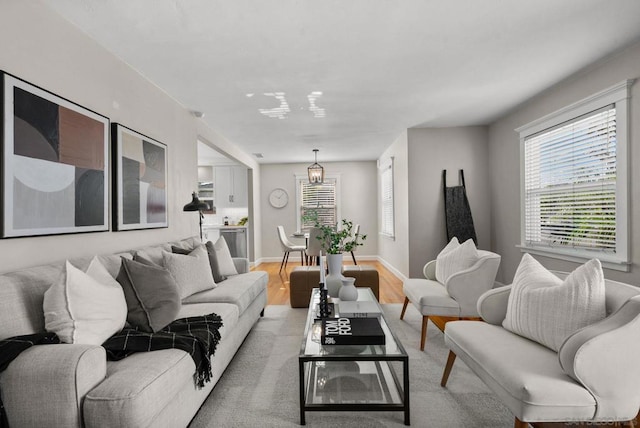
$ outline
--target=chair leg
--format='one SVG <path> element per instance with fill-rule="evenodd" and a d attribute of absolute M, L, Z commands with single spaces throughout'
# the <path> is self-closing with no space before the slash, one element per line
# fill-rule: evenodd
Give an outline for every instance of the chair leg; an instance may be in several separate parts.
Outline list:
<path fill-rule="evenodd" d="M 283 266 L 286 264 L 285 261 L 288 254 L 288 252 L 285 252 L 283 255 L 283 257 L 280 268 L 279 273 L 281 273 Z"/>
<path fill-rule="evenodd" d="M 516 416 L 514 424 L 514 428 L 528 428 L 529 426 L 530 425 L 526 422 L 520 421 Z"/>
<path fill-rule="evenodd" d="M 420 350 L 423 351 L 425 346 L 427 329 L 428 316 L 423 316 L 422 325 L 421 339 Z"/>
<path fill-rule="evenodd" d="M 290 252 L 286 252 L 286 258 L 284 264 L 285 271 L 286 273 L 286 269 Z"/>
<path fill-rule="evenodd" d="M 403 320 L 405 314 L 409 301 L 408 297 L 405 297 L 404 303 L 400 317 L 400 320 Z"/>
<path fill-rule="evenodd" d="M 452 351 L 450 351 L 448 357 L 441 381 L 441 386 L 445 388 L 449 376 L 456 358 L 456 354 Z"/>
<path fill-rule="evenodd" d="M 305 255 L 304 251 L 301 251 L 301 266 L 304 266 L 305 264 Z"/>
<path fill-rule="evenodd" d="M 351 251 L 351 254 L 354 264 L 357 265 L 357 262 L 353 251 Z"/>

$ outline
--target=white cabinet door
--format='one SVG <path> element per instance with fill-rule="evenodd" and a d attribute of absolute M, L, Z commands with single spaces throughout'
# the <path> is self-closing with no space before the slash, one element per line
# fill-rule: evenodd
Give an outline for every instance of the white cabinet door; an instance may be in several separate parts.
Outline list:
<path fill-rule="evenodd" d="M 237 166 L 239 167 L 232 167 L 233 179 L 233 206 L 238 207 L 248 207 L 248 197 L 247 174 L 247 169 L 243 167 Z"/>
<path fill-rule="evenodd" d="M 232 203 L 233 190 L 232 185 L 232 177 L 230 167 L 225 166 L 214 167 L 214 172 L 215 178 L 214 185 L 216 193 L 216 208 L 228 208 L 234 206 Z"/>
<path fill-rule="evenodd" d="M 218 166 L 214 168 L 216 200 L 216 208 L 243 207 L 248 207 L 247 172 L 246 168 L 238 166 Z"/>

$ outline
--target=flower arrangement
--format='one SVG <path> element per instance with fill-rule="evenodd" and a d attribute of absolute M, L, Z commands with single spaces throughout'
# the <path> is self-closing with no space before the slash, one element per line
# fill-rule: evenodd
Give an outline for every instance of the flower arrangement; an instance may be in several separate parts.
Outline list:
<path fill-rule="evenodd" d="M 322 233 L 316 238 L 322 241 L 322 247 L 324 251 L 329 254 L 339 254 L 352 251 L 358 246 L 363 245 L 362 241 L 366 240 L 367 235 L 357 233 L 352 236 L 353 222 L 343 219 L 342 220 L 342 228 L 338 230 L 337 228 L 326 225 L 318 225 Z"/>
<path fill-rule="evenodd" d="M 353 234 L 353 222 L 342 218 L 342 228 L 338 229 L 336 226 L 321 224 L 318 219 L 317 213 L 312 211 L 305 216 L 305 220 L 313 222 L 314 226 L 320 229 L 320 233 L 316 238 L 321 241 L 322 250 L 328 254 L 340 254 L 353 251 L 358 246 L 363 246 L 362 241 L 366 240 L 367 235 L 358 233 Z"/>

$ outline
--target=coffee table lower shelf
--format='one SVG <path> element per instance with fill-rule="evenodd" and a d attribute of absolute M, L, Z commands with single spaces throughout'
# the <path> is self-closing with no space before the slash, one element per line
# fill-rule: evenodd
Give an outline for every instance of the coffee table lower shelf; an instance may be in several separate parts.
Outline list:
<path fill-rule="evenodd" d="M 347 356 L 342 354 L 338 356 L 327 355 L 319 356 L 299 356 L 300 396 L 300 423 L 305 426 L 305 412 L 311 411 L 404 411 L 404 424 L 410 426 L 408 357 L 404 356 L 377 355 L 372 359 L 372 355 L 362 356 L 355 355 Z M 403 373 L 401 381 L 396 371 Z"/>

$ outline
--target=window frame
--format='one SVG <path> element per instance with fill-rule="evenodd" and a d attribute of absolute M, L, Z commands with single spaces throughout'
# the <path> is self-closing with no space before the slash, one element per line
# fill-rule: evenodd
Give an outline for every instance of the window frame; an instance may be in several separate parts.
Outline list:
<path fill-rule="evenodd" d="M 604 267 L 611 269 L 623 271 L 629 271 L 629 197 L 629 158 L 628 154 L 629 136 L 629 110 L 630 88 L 635 80 L 625 80 L 593 95 L 570 105 L 516 129 L 520 136 L 520 229 L 521 233 L 520 244 L 516 246 L 523 252 L 564 260 L 582 263 L 593 258 L 598 258 Z M 525 191 L 525 139 L 529 137 L 604 108 L 609 105 L 613 105 L 616 110 L 616 221 L 616 249 L 614 254 L 594 250 L 528 245 L 525 238 L 525 206 L 526 202 Z"/>
<path fill-rule="evenodd" d="M 308 175 L 304 174 L 295 174 L 296 186 L 296 226 L 298 231 L 302 231 L 302 221 L 301 217 L 302 199 L 302 183 L 308 183 Z M 340 173 L 325 174 L 325 182 L 329 180 L 336 180 L 335 189 L 336 211 L 336 220 L 339 224 L 341 218 L 341 214 L 340 183 Z"/>
<path fill-rule="evenodd" d="M 379 168 L 380 184 L 379 190 L 380 200 L 380 227 L 379 234 L 390 239 L 395 240 L 395 193 L 394 166 L 394 157 L 390 157 L 388 161 L 379 163 L 378 170 Z M 390 195 L 389 200 L 385 200 L 385 194 L 384 190 L 385 186 L 385 173 L 389 172 L 390 178 Z M 388 203 L 390 205 L 391 227 L 391 231 L 385 230 L 385 214 Z"/>

